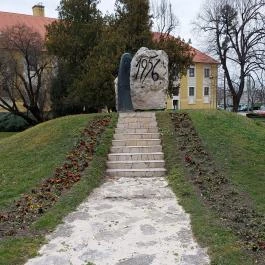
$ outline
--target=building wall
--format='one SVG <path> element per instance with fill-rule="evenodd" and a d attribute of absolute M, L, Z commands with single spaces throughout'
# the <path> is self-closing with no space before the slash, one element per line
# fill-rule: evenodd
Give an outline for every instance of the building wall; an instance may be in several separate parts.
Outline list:
<path fill-rule="evenodd" d="M 216 109 L 216 99 L 217 77 L 217 64 L 210 64 L 196 63 L 190 67 L 194 67 L 194 73 L 195 73 L 194 77 L 189 77 L 189 70 L 187 71 L 187 75 L 183 76 L 180 81 L 180 88 L 178 97 L 174 96 L 172 98 L 168 97 L 167 102 L 167 109 L 174 109 L 173 100 L 178 100 L 178 109 Z M 194 96 L 189 96 L 189 87 L 194 87 Z M 205 68 L 209 68 L 209 77 L 205 77 Z M 205 87 L 208 87 L 209 96 L 205 96 L 204 93 Z"/>

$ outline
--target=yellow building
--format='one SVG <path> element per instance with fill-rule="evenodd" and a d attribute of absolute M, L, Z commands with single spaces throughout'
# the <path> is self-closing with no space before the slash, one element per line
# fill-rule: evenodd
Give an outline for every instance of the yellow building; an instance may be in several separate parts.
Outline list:
<path fill-rule="evenodd" d="M 178 80 L 174 81 L 176 88 L 172 97 L 168 97 L 167 104 L 167 109 L 216 109 L 217 99 L 217 88 L 218 70 L 218 66 L 219 62 L 207 55 L 203 53 L 198 50 L 194 49 L 195 55 L 193 59 L 193 63 L 187 71 L 187 74 L 183 76 Z"/>

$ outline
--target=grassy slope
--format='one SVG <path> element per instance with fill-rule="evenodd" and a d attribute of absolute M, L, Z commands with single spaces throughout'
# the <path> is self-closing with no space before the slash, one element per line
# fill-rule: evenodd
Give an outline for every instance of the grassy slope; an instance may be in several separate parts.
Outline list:
<path fill-rule="evenodd" d="M 13 132 L 0 132 L 0 141 L 5 138 L 9 137 L 17 133 Z"/>
<path fill-rule="evenodd" d="M 72 147 L 80 135 L 80 133 L 85 126 L 95 115 L 79 115 L 66 117 L 48 122 L 12 137 L 12 141 L 7 139 L 0 142 L 0 148 L 5 148 L 6 153 L 8 151 L 7 161 L 6 165 L 9 165 L 9 171 L 17 174 L 15 180 L 20 183 L 34 172 L 35 178 L 30 178 L 26 185 L 23 184 L 23 192 L 28 191 L 41 180 L 41 178 L 49 176 L 55 167 L 63 161 L 66 154 Z M 90 192 L 102 182 L 102 178 L 104 174 L 107 156 L 111 142 L 116 121 L 116 117 L 114 114 L 111 124 L 103 134 L 99 145 L 89 168 L 85 171 L 81 181 L 74 185 L 70 191 L 60 198 L 59 202 L 51 209 L 47 212 L 31 227 L 41 234 L 55 228 L 61 221 L 64 216 L 71 211 L 87 197 Z M 41 236 L 12 238 L 2 241 L 0 245 L 0 265 L 9 265 L 24 264 L 28 257 L 35 255 L 40 245 L 44 243 L 44 238 Z M 5 188 L 1 187 L 2 190 L 11 195 L 6 201 L 3 194 L 2 206 L 6 205 L 8 201 L 18 196 L 22 191 L 22 187 L 15 188 L 8 182 L 8 178 L 5 178 Z M 11 161 L 15 154 L 22 169 L 22 170 L 13 169 Z M 23 143 L 23 148 L 19 149 L 23 154 L 18 155 L 16 146 L 19 142 Z M 31 159 L 32 166 L 29 167 L 30 163 Z M 6 158 L 1 157 L 2 161 Z M 25 165 L 22 161 L 26 160 Z M 3 167 L 1 162 L 0 167 Z M 39 166 L 42 169 L 38 170 Z M 30 156 L 26 158 L 23 156 Z"/>
<path fill-rule="evenodd" d="M 214 112 L 204 111 L 191 111 L 190 115 L 203 142 L 206 147 L 211 153 L 220 169 L 224 170 L 228 177 L 241 189 L 249 193 L 255 204 L 258 210 L 265 214 L 265 196 L 264 198 L 265 183 L 265 127 L 263 123 L 259 123 L 236 114 L 218 111 Z"/>
<path fill-rule="evenodd" d="M 211 265 L 247 265 L 254 264 L 251 258 L 246 255 L 237 238 L 230 230 L 220 225 L 218 221 L 218 216 L 213 212 L 202 204 L 201 200 L 199 200 L 193 186 L 185 176 L 185 170 L 179 156 L 176 153 L 178 149 L 173 131 L 174 131 L 169 113 L 163 112 L 157 114 L 158 123 L 162 134 L 163 148 L 164 154 L 165 152 L 166 165 L 168 172 L 168 179 L 173 190 L 176 194 L 180 202 L 180 203 L 191 216 L 192 227 L 195 235 L 202 245 L 208 247 L 208 252 L 211 257 Z M 213 141 L 215 141 L 216 137 L 214 137 L 216 128 L 214 129 L 209 126 L 208 130 L 212 129 Z M 206 115 L 203 112 L 195 112 L 200 116 Z M 204 124 L 206 122 L 203 118 L 200 122 Z M 216 118 L 216 113 L 212 113 Z"/>
<path fill-rule="evenodd" d="M 261 158 L 264 157 L 264 141 L 265 129 L 264 125 L 258 125 L 252 121 L 229 113 L 218 112 L 218 120 L 215 112 L 191 112 L 192 118 L 205 145 L 210 150 L 219 166 L 228 172 L 228 176 L 242 189 L 248 191 L 257 204 L 260 210 L 264 210 L 264 200 L 261 192 L 264 188 L 264 164 Z M 50 122 L 14 136 L 0 141 L 0 161 L 5 158 L 2 152 L 3 147 L 7 153 L 9 172 L 8 176 L 11 176 L 10 172 L 21 173 L 22 178 L 15 179 L 15 181 L 23 181 L 31 172 L 35 172 L 36 179 L 31 180 L 27 185 L 23 185 L 25 192 L 41 180 L 39 178 L 41 171 L 44 178 L 57 164 L 62 161 L 66 153 L 72 146 L 75 139 L 88 120 L 88 115 L 74 117 L 75 121 L 71 121 L 72 117 L 68 117 L 61 119 L 62 124 Z M 183 170 L 180 162 L 176 155 L 174 139 L 168 113 L 159 113 L 157 117 L 163 133 L 164 150 L 169 171 L 169 179 L 172 186 L 186 210 L 191 214 L 194 233 L 205 246 L 210 246 L 209 252 L 212 257 L 212 264 L 243 265 L 252 264 L 242 251 L 236 237 L 228 230 L 219 226 L 217 221 L 217 217 L 201 204 L 197 198 L 189 182 L 185 180 Z M 100 184 L 105 167 L 106 155 L 111 142 L 114 125 L 114 121 L 104 135 L 91 166 L 86 173 L 84 178 L 67 194 L 60 201 L 53 209 L 42 217 L 33 227 L 38 230 L 53 229 L 65 214 L 75 208 L 87 195 L 94 187 Z M 43 241 L 42 236 L 34 239 L 30 238 L 14 239 L 4 242 L 0 250 L 0 264 L 22 264 L 26 257 L 36 253 L 37 248 Z M 6 189 L 11 188 L 11 197 L 2 201 L 2 206 L 6 205 L 8 201 L 16 197 L 22 191 L 13 188 L 8 182 L 8 177 L 2 174 L 2 168 L 8 166 L 0 164 L 1 190 L 4 183 Z M 27 150 L 33 152 L 30 158 L 24 158 L 23 155 L 19 156 L 18 150 L 25 154 Z M 24 139 L 22 148 L 17 148 L 20 136 Z M 38 170 L 43 158 L 46 167 Z M 14 164 L 21 165 L 21 170 L 16 171 Z M 46 136 L 49 129 L 52 137 Z M 19 159 L 25 159 L 25 163 L 17 161 Z M 47 161 L 47 153 L 50 157 L 51 162 Z M 43 136 L 37 138 L 37 133 Z"/>
<path fill-rule="evenodd" d="M 6 207 L 12 201 L 24 192 L 28 191 L 32 188 L 44 178 L 50 176 L 55 166 L 59 164 L 63 161 L 66 153 L 73 145 L 75 139 L 79 136 L 81 131 L 92 117 L 87 115 L 80 115 L 72 117 L 71 116 L 53 120 L 39 125 L 33 128 L 17 134 L 9 138 L 1 140 L 0 145 L 0 210 Z"/>

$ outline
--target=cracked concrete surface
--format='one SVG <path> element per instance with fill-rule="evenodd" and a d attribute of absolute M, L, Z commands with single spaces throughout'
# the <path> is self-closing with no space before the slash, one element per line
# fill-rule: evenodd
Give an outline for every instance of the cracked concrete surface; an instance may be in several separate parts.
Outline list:
<path fill-rule="evenodd" d="M 205 265 L 210 263 L 206 251 L 197 244 L 192 235 L 189 217 L 177 202 L 176 198 L 164 178 L 119 178 L 109 180 L 91 194 L 86 201 L 79 206 L 76 211 L 70 214 L 64 219 L 64 223 L 57 228 L 52 234 L 47 237 L 48 243 L 40 249 L 39 256 L 28 261 L 25 265 L 85 265 L 89 262 L 98 265 L 178 265 Z"/>

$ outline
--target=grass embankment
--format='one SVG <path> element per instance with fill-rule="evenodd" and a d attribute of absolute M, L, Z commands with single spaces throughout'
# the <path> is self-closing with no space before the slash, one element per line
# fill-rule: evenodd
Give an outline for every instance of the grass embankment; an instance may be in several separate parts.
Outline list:
<path fill-rule="evenodd" d="M 193 122 L 204 144 L 213 156 L 217 165 L 242 191 L 246 191 L 251 197 L 259 211 L 265 214 L 265 198 L 264 194 L 265 188 L 265 124 L 248 119 L 235 114 L 222 111 L 214 112 L 195 112 L 189 112 Z"/>
<path fill-rule="evenodd" d="M 184 156 L 181 150 L 185 150 L 191 140 L 187 138 L 185 143 L 179 141 L 185 141 L 185 129 L 189 124 L 182 124 L 184 131 L 175 133 L 174 126 L 169 113 L 158 113 L 157 118 L 162 134 L 163 146 L 165 155 L 169 181 L 174 191 L 177 195 L 185 209 L 191 216 L 193 231 L 201 244 L 208 247 L 211 258 L 211 264 L 238 265 L 238 264 L 245 265 L 255 264 L 255 258 L 250 251 L 246 251 L 246 247 L 242 242 L 241 238 L 237 234 L 235 230 L 225 224 L 220 218 L 220 212 L 217 212 L 212 205 L 202 198 L 211 198 L 211 194 L 207 193 L 207 189 L 201 190 L 197 187 L 203 187 L 203 177 L 199 176 L 206 174 L 206 179 L 218 173 L 215 168 L 215 164 L 221 169 L 227 179 L 231 180 L 239 190 L 246 191 L 243 182 L 237 182 L 233 177 L 233 172 L 237 171 L 241 178 L 244 178 L 245 166 L 255 177 L 251 179 L 260 183 L 260 178 L 264 177 L 264 166 L 262 156 L 264 157 L 264 153 L 259 146 L 264 138 L 264 128 L 252 121 L 247 120 L 243 117 L 239 117 L 230 113 L 196 111 L 191 113 L 192 119 L 200 135 L 203 144 L 210 153 L 210 157 L 204 150 L 200 148 L 200 142 L 195 136 L 195 142 L 188 148 L 195 149 L 197 153 L 206 154 L 207 161 L 193 161 L 193 154 Z M 240 151 L 247 149 L 249 150 L 248 155 L 254 155 L 252 162 L 256 159 L 257 169 L 250 169 L 254 164 L 245 164 L 240 161 L 240 156 L 234 156 L 231 152 L 236 151 L 237 144 L 242 144 Z M 255 189 L 256 185 L 252 185 L 248 190 L 255 202 L 259 205 L 258 209 L 262 211 L 262 194 Z M 224 182 L 221 186 L 231 188 L 222 176 L 213 180 Z M 196 171 L 202 164 L 207 164 L 207 168 L 200 168 L 201 172 Z M 242 142 L 242 130 L 246 136 Z M 207 188 L 219 185 L 212 183 Z M 238 141 L 234 143 L 233 140 L 234 136 Z M 191 173 L 197 174 L 192 178 Z M 217 193 L 215 199 L 221 195 Z M 263 167 L 263 172 L 258 171 Z M 234 167 L 234 171 L 232 171 L 230 167 Z M 263 265 L 262 261 L 258 263 Z M 225 167 L 221 166 L 226 163 Z M 236 126 L 237 130 L 233 128 Z M 212 181 L 207 180 L 208 183 Z M 262 183 L 264 189 L 264 183 Z"/>
<path fill-rule="evenodd" d="M 0 132 L 0 141 L 5 138 L 9 137 L 17 133 L 13 132 Z"/>
<path fill-rule="evenodd" d="M 82 130 L 88 122 L 89 116 L 85 115 L 78 116 L 52 120 L 46 123 L 41 124 L 31 129 L 25 131 L 13 136 L 12 138 L 6 138 L 0 142 L 0 195 L 0 210 L 2 210 L 8 206 L 23 193 L 29 191 L 37 185 L 41 180 L 51 176 L 55 167 L 64 161 L 67 151 L 69 151 L 77 140 Z"/>
<path fill-rule="evenodd" d="M 62 118 L 50 121 L 18 134 L 10 138 L 1 140 L 0 145 L 0 168 L 1 180 L 0 191 L 1 195 L 0 200 L 0 209 L 4 210 L 8 208 L 9 204 L 16 200 L 24 193 L 29 193 L 44 180 L 52 176 L 55 168 L 62 165 L 68 152 L 77 144 L 81 131 L 84 130 L 87 124 L 96 118 L 102 117 L 105 115 L 76 115 Z M 66 214 L 74 209 L 87 197 L 90 192 L 102 182 L 104 175 L 106 161 L 116 121 L 116 117 L 114 114 L 110 124 L 102 134 L 100 140 L 100 145 L 97 145 L 94 155 L 88 167 L 84 172 L 80 180 L 67 192 L 63 193 L 58 202 L 50 209 L 40 216 L 36 222 L 31 225 L 30 231 L 33 232 L 23 236 L 7 237 L 0 241 L 0 265 L 11 265 L 22 264 L 31 256 L 36 254 L 40 245 L 44 243 L 44 237 L 42 236 L 45 232 L 53 230 Z"/>

